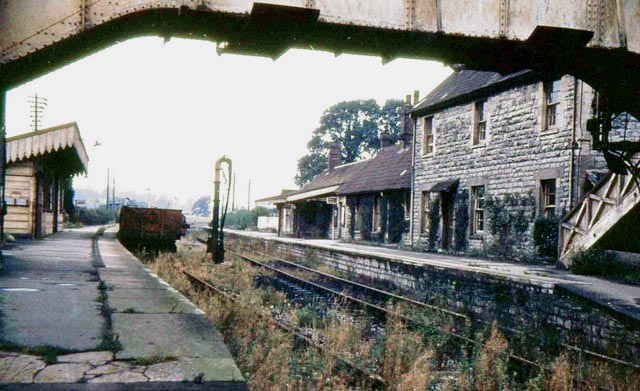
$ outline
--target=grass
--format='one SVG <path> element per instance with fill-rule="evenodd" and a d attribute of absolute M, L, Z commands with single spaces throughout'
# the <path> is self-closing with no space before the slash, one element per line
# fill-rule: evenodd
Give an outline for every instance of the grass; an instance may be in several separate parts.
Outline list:
<path fill-rule="evenodd" d="M 98 302 L 102 304 L 100 310 L 105 319 L 104 329 L 101 341 L 96 350 L 102 350 L 116 352 L 122 349 L 121 343 L 119 341 L 119 336 L 113 332 L 111 316 L 114 311 L 108 304 L 108 296 L 107 292 L 113 290 L 113 286 L 108 286 L 102 279 L 98 284 L 97 288 L 99 292 Z"/>
<path fill-rule="evenodd" d="M 66 349 L 49 345 L 30 347 L 20 346 L 4 341 L 0 343 L 0 352 L 9 352 L 27 355 L 39 356 L 47 364 L 53 364 L 57 363 L 57 357 L 63 355 L 84 352 L 80 350 Z"/>
<path fill-rule="evenodd" d="M 157 349 L 151 356 L 143 357 L 134 359 L 133 361 L 136 365 L 143 366 L 149 366 L 165 362 L 173 361 L 177 359 L 175 356 L 169 355 L 164 353 L 161 349 Z"/>
<path fill-rule="evenodd" d="M 524 377 L 515 373 L 516 368 L 507 357 L 512 349 L 495 324 L 476 337 L 482 344 L 474 348 L 451 338 L 445 331 L 453 330 L 471 337 L 470 332 L 453 324 L 452 320 L 431 312 L 417 313 L 415 309 L 395 307 L 396 315 L 387 319 L 383 332 L 371 333 L 369 325 L 355 320 L 346 308 L 336 305 L 320 316 L 312 306 L 296 307 L 282 293 L 271 289 L 258 289 L 254 284 L 256 269 L 249 267 L 245 262 L 229 258 L 230 262 L 213 266 L 203 263 L 204 256 L 201 252 L 189 250 L 178 254 L 161 254 L 151 265 L 151 269 L 191 299 L 199 308 L 203 309 L 218 327 L 251 389 L 256 390 L 324 390 L 369 389 L 369 385 L 358 383 L 333 354 L 339 355 L 379 375 L 391 391 L 438 389 L 447 390 L 492 390 L 525 389 L 529 391 L 546 390 L 577 390 L 572 379 L 583 379 L 590 389 L 639 390 L 638 373 L 595 363 L 589 363 L 567 354 L 536 357 L 537 361 L 547 362 L 550 370 L 540 372 L 532 371 Z M 229 303 L 206 291 L 195 290 L 185 276 L 175 270 L 175 264 L 180 264 L 197 275 L 237 295 L 242 304 Z M 281 319 L 309 331 L 310 335 L 324 346 L 325 353 L 306 347 L 268 321 L 273 312 Z M 403 314 L 419 318 L 419 324 L 409 326 L 401 320 Z"/>

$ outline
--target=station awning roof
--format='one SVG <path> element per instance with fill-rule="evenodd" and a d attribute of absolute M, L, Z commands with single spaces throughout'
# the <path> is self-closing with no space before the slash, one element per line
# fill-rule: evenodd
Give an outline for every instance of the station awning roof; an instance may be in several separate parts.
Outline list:
<path fill-rule="evenodd" d="M 295 201 L 309 198 L 321 196 L 335 193 L 339 186 L 339 185 L 332 186 L 313 190 L 305 192 L 295 194 L 287 197 L 287 201 L 292 202 L 290 201 Z"/>
<path fill-rule="evenodd" d="M 27 133 L 7 138 L 6 146 L 7 150 L 6 163 L 11 164 L 26 160 L 38 159 L 44 161 L 53 170 L 57 171 L 62 175 L 74 175 L 88 171 L 88 156 L 79 132 L 77 123 L 73 122 L 35 132 Z"/>
<path fill-rule="evenodd" d="M 277 204 L 285 203 L 287 199 L 287 196 L 299 192 L 298 190 L 282 190 L 281 194 L 274 196 L 255 200 L 255 204 L 258 206 L 269 206 Z"/>

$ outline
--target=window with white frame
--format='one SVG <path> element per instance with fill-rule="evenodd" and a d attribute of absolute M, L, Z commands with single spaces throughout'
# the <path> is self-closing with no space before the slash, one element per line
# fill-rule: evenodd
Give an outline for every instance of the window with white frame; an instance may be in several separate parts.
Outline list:
<path fill-rule="evenodd" d="M 381 231 L 381 201 L 380 196 L 375 196 L 373 200 L 373 204 L 372 227 L 372 231 L 377 232 Z"/>
<path fill-rule="evenodd" d="M 472 234 L 482 234 L 484 231 L 484 222 L 485 200 L 485 186 L 473 186 L 471 189 L 471 210 L 472 214 L 471 223 L 471 230 Z"/>
<path fill-rule="evenodd" d="M 434 150 L 435 142 L 435 138 L 433 126 L 433 116 L 429 116 L 424 118 L 423 134 L 423 154 L 426 155 L 433 154 Z"/>
<path fill-rule="evenodd" d="M 427 234 L 429 229 L 428 224 L 429 215 L 430 203 L 429 193 L 427 191 L 423 191 L 421 195 L 420 219 L 420 228 L 421 226 L 420 232 L 423 234 Z"/>
<path fill-rule="evenodd" d="M 556 179 L 549 179 L 540 181 L 540 198 L 541 212 L 545 218 L 549 218 L 555 216 L 556 212 Z"/>
<path fill-rule="evenodd" d="M 473 138 L 473 145 L 479 145 L 484 144 L 486 139 L 487 125 L 487 100 L 483 100 L 475 103 L 475 116 Z"/>
<path fill-rule="evenodd" d="M 559 105 L 561 97 L 561 80 L 555 80 L 553 81 L 545 82 L 543 86 L 544 94 L 544 101 L 545 105 L 544 114 L 545 115 L 544 122 L 545 130 L 557 125 L 559 120 Z"/>
<path fill-rule="evenodd" d="M 403 195 L 403 199 L 404 219 L 406 220 L 410 220 L 411 216 L 411 196 L 409 192 L 405 192 Z"/>

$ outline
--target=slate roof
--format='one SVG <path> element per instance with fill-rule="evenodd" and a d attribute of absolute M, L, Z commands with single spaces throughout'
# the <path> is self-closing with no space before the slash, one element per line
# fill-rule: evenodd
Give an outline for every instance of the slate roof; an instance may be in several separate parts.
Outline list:
<path fill-rule="evenodd" d="M 443 108 L 475 100 L 481 97 L 486 96 L 497 91 L 508 88 L 519 83 L 525 83 L 533 80 L 538 77 L 532 70 L 524 70 L 506 75 L 501 75 L 495 72 L 461 69 L 456 71 L 447 78 L 422 100 L 411 112 L 412 116 L 416 117 L 421 115 L 428 114 Z"/>
<path fill-rule="evenodd" d="M 338 166 L 331 170 L 325 170 L 319 174 L 299 191 L 294 194 L 299 194 L 334 186 L 338 186 L 334 193 L 343 195 L 397 189 L 410 188 L 411 176 L 411 148 L 404 148 L 399 144 L 381 149 L 373 158 L 365 160 Z"/>
<path fill-rule="evenodd" d="M 343 184 L 351 178 L 356 176 L 363 166 L 372 159 L 361 161 L 346 164 L 335 167 L 331 170 L 325 170 L 316 176 L 297 193 L 302 193 L 314 190 Z"/>
<path fill-rule="evenodd" d="M 376 156 L 361 163 L 357 171 L 352 173 L 337 190 L 337 194 L 352 194 L 383 191 L 387 190 L 406 189 L 410 188 L 411 184 L 411 148 L 402 148 L 402 145 L 394 145 L 380 150 Z"/>

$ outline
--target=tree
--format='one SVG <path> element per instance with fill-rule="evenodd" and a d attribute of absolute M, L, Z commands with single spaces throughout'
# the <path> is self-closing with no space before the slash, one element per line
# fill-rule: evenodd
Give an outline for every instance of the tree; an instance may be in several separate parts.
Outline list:
<path fill-rule="evenodd" d="M 210 197 L 208 196 L 203 196 L 194 202 L 194 203 L 191 209 L 191 213 L 194 215 L 199 216 L 209 216 L 210 214 Z"/>
<path fill-rule="evenodd" d="M 401 131 L 401 110 L 403 102 L 399 100 L 388 100 L 381 108 L 374 99 L 342 102 L 328 108 L 320 119 L 320 126 L 314 130 L 312 137 L 307 146 L 309 153 L 298 160 L 298 172 L 295 179 L 297 185 L 303 186 L 327 167 L 329 143 L 336 142 L 340 144 L 341 163 L 349 163 L 373 156 L 380 149 L 379 132 L 386 130 L 391 134 L 394 141 L 398 139 Z"/>
<path fill-rule="evenodd" d="M 75 194 L 72 183 L 72 178 L 66 178 L 62 181 L 63 201 L 63 210 L 68 214 L 70 221 L 75 222 L 76 218 L 76 209 L 74 203 L 74 198 Z"/>

